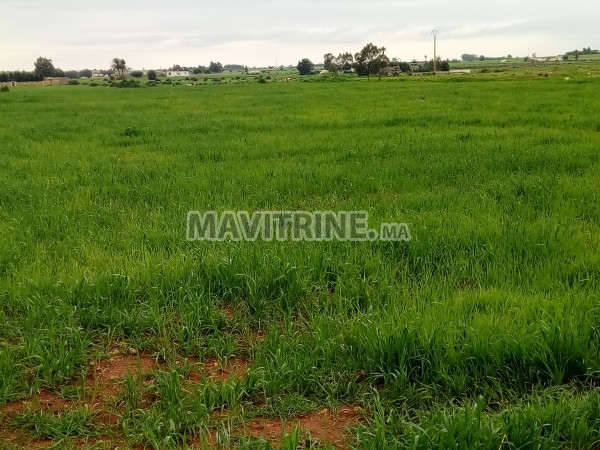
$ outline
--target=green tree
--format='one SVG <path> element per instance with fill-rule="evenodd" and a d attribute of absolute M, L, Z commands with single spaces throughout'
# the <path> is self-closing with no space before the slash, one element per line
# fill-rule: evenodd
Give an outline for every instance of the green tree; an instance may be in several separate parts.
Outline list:
<path fill-rule="evenodd" d="M 359 52 L 354 55 L 354 66 L 358 74 L 362 76 L 367 76 L 369 80 L 371 74 L 378 74 L 380 80 L 381 78 L 382 69 L 389 65 L 390 60 L 385 54 L 386 47 L 378 47 L 369 42 L 360 52 Z"/>
<path fill-rule="evenodd" d="M 485 61 L 485 57 L 484 55 L 480 55 L 478 59 L 480 60 L 478 61 Z"/>
<path fill-rule="evenodd" d="M 328 53 L 324 55 L 324 69 L 334 73 L 338 72 L 338 68 L 336 63 L 336 59 L 333 55 L 332 53 Z"/>
<path fill-rule="evenodd" d="M 147 76 L 149 80 L 156 80 L 157 76 L 157 74 L 155 70 L 150 70 L 147 72 Z"/>
<path fill-rule="evenodd" d="M 350 52 L 346 52 L 344 53 L 340 53 L 337 58 L 337 63 L 342 70 L 347 71 L 345 70 L 350 70 L 352 67 L 352 63 L 354 62 L 354 58 L 352 54 Z"/>
<path fill-rule="evenodd" d="M 221 63 L 219 62 L 215 62 L 211 61 L 209 65 L 208 70 L 212 73 L 222 73 L 223 71 L 223 67 Z"/>
<path fill-rule="evenodd" d="M 438 71 L 448 71 L 450 70 L 449 61 L 447 60 L 443 60 L 442 61 L 440 57 L 437 57 L 436 60 L 435 69 Z M 434 69 L 433 59 L 430 60 L 424 64 L 422 68 L 424 72 L 432 72 Z"/>
<path fill-rule="evenodd" d="M 461 56 L 461 60 L 466 62 L 467 61 L 474 61 L 477 59 L 477 55 L 475 54 L 462 54 Z"/>
<path fill-rule="evenodd" d="M 112 69 L 117 73 L 117 77 L 120 78 L 124 78 L 124 74 L 127 67 L 126 68 L 126 63 L 124 59 L 121 59 L 116 57 L 112 59 L 111 65 L 111 69 Z"/>
<path fill-rule="evenodd" d="M 143 72 L 139 70 L 135 70 L 137 71 L 132 71 L 131 70 L 130 75 L 135 78 L 139 78 L 143 76 Z"/>
<path fill-rule="evenodd" d="M 79 78 L 91 78 L 92 76 L 93 75 L 91 70 L 89 69 L 82 69 L 84 70 L 80 70 L 78 73 Z"/>
<path fill-rule="evenodd" d="M 348 52 L 344 53 L 339 53 L 336 58 L 332 53 L 328 53 L 324 55 L 324 69 L 334 73 L 336 73 L 340 71 L 349 70 L 352 68 L 353 57 L 351 53 Z"/>
<path fill-rule="evenodd" d="M 53 64 L 51 59 L 48 59 L 40 56 L 35 62 L 34 65 L 35 68 L 34 71 L 35 74 L 42 78 L 54 76 L 56 70 Z"/>
<path fill-rule="evenodd" d="M 296 67 L 299 72 L 300 75 L 309 75 L 314 68 L 314 65 L 311 60 L 307 58 L 303 58 L 303 59 L 299 61 Z"/>

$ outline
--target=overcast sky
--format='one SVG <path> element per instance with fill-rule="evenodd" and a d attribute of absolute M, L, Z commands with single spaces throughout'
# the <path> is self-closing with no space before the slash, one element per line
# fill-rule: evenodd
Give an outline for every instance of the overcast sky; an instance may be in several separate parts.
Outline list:
<path fill-rule="evenodd" d="M 166 68 L 175 64 L 186 66 L 207 65 L 211 61 L 259 66 L 296 64 L 299 59 L 307 56 L 314 62 L 322 62 L 323 53 L 357 52 L 368 42 L 387 47 L 387 55 L 405 60 L 429 58 L 433 55 L 431 30 L 438 29 L 438 53 L 443 58 L 459 58 L 463 52 L 492 56 L 525 56 L 534 52 L 539 56 L 554 55 L 585 46 L 600 47 L 600 2 L 596 0 L 515 0 L 491 1 L 459 0 L 450 1 L 434 0 L 294 0 L 90 0 L 0 0 L 0 70 L 32 70 L 34 61 L 39 55 L 52 59 L 55 66 L 63 69 L 108 68 L 113 57 L 123 58 L 132 69 Z"/>

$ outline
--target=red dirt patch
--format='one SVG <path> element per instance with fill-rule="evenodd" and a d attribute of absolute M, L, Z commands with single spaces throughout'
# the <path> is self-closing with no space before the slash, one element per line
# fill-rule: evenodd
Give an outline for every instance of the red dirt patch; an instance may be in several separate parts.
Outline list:
<path fill-rule="evenodd" d="M 10 444 L 19 448 L 35 450 L 43 449 L 51 447 L 53 443 L 51 440 L 47 439 L 32 440 L 27 438 L 22 431 L 12 427 L 4 427 L 0 426 L 0 444 L 3 443 Z"/>
<path fill-rule="evenodd" d="M 125 377 L 129 374 L 136 376 L 144 376 L 159 367 L 155 360 L 147 356 L 141 355 L 119 355 L 106 360 L 102 360 L 96 363 L 90 363 L 91 367 L 85 385 L 87 396 L 91 396 L 95 402 L 103 402 L 107 399 L 116 397 L 121 389 L 121 385 Z"/>
<path fill-rule="evenodd" d="M 23 413 L 26 409 L 51 411 L 58 413 L 85 403 L 90 404 L 96 410 L 100 410 L 99 421 L 110 426 L 116 426 L 119 418 L 114 414 L 101 410 L 107 399 L 116 397 L 122 389 L 122 383 L 127 374 L 144 376 L 159 366 L 153 359 L 147 356 L 130 351 L 128 355 L 120 355 L 115 350 L 112 357 L 108 359 L 89 363 L 89 373 L 84 383 L 85 395 L 83 399 L 67 400 L 50 391 L 44 390 L 25 400 L 16 401 L 0 406 L 0 413 L 5 415 L 5 419 Z M 49 447 L 54 443 L 50 440 L 29 440 L 22 430 L 0 424 L 0 438 L 23 448 L 40 449 Z"/>
<path fill-rule="evenodd" d="M 90 371 L 84 385 L 86 395 L 83 402 L 92 401 L 95 406 L 109 398 L 116 396 L 120 390 L 123 380 L 128 373 L 145 375 L 159 366 L 154 360 L 144 355 L 119 355 L 106 360 L 89 363 Z M 46 410 L 57 412 L 65 410 L 82 402 L 77 400 L 67 400 L 50 391 L 44 390 L 28 399 L 8 403 L 0 407 L 0 413 L 6 413 L 10 415 L 21 413 L 27 408 L 38 410 Z"/>
<path fill-rule="evenodd" d="M 230 305 L 225 305 L 223 308 L 223 312 L 225 316 L 228 320 L 232 320 L 235 317 L 236 307 L 233 307 L 235 306 L 228 304 Z"/>
<path fill-rule="evenodd" d="M 220 364 L 217 358 L 211 358 L 200 364 L 200 367 L 196 368 L 196 367 L 191 371 L 188 377 L 189 380 L 198 382 L 205 379 L 223 382 L 227 381 L 232 378 L 236 380 L 242 379 L 247 375 L 248 369 L 250 364 L 248 360 L 237 358 L 230 359 L 225 365 Z"/>
<path fill-rule="evenodd" d="M 359 415 L 355 407 L 348 406 L 342 406 L 334 412 L 329 409 L 325 409 L 308 414 L 297 418 L 286 420 L 268 419 L 259 417 L 247 423 L 243 432 L 249 436 L 265 438 L 275 445 L 279 443 L 283 434 L 291 432 L 296 426 L 309 435 L 313 439 L 322 442 L 332 444 L 338 449 L 347 449 L 349 444 L 349 436 L 346 430 L 347 427 L 357 424 L 359 420 Z"/>
<path fill-rule="evenodd" d="M 10 415 L 21 413 L 27 408 L 38 410 L 62 411 L 68 409 L 71 405 L 69 401 L 64 399 L 49 391 L 44 390 L 29 399 L 25 400 L 16 401 L 8 403 L 0 408 L 0 412 L 4 412 Z"/>

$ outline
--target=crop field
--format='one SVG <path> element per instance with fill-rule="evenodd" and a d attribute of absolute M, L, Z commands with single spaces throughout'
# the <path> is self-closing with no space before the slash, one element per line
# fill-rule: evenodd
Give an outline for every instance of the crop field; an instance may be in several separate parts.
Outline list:
<path fill-rule="evenodd" d="M 390 77 L 383 80 L 329 77 L 246 83 L 232 77 L 216 82 L 119 89 L 99 86 L 16 87 L 0 94 L 0 450 L 28 448 L 143 449 L 200 448 L 439 449 L 592 449 L 600 447 L 600 65 L 592 63 L 453 76 Z M 408 223 L 411 241 L 187 241 L 187 211 L 222 211 L 368 211 L 371 228 L 388 222 Z"/>

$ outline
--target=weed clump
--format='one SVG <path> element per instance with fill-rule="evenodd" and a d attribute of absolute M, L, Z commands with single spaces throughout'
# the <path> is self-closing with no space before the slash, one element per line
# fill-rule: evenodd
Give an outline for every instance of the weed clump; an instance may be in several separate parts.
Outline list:
<path fill-rule="evenodd" d="M 134 127 L 126 127 L 122 133 L 122 135 L 125 137 L 136 137 L 141 135 L 141 131 Z"/>
<path fill-rule="evenodd" d="M 114 82 L 110 84 L 111 87 L 124 88 L 136 88 L 141 86 L 141 83 L 137 80 L 131 79 L 129 80 L 122 80 L 118 83 Z"/>

